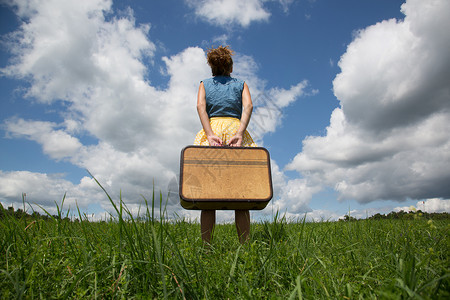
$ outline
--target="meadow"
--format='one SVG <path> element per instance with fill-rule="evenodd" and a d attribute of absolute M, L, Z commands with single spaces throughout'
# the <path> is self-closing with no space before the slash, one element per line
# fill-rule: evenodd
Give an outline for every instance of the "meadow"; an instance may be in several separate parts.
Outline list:
<path fill-rule="evenodd" d="M 65 217 L 62 204 L 56 204 L 58 215 L 41 218 L 26 215 L 18 218 L 3 208 L 0 223 L 0 298 L 5 299 L 190 299 L 450 299 L 449 218 L 431 220 L 418 213 L 412 213 L 412 218 L 351 220 L 335 222 L 306 222 L 306 218 L 295 220 L 287 220 L 277 213 L 271 220 L 251 223 L 251 241 L 243 245 L 239 244 L 234 224 L 220 224 L 216 226 L 214 238 L 211 245 L 203 245 L 200 236 L 200 225 L 180 218 L 170 219 L 164 218 L 164 209 L 155 208 L 155 200 L 146 202 L 141 216 L 133 216 L 120 199 L 116 202 L 110 199 L 116 210 L 116 216 L 107 221 L 91 222 L 78 210 L 78 221 L 72 221 Z M 161 195 L 157 202 L 163 203 Z"/>

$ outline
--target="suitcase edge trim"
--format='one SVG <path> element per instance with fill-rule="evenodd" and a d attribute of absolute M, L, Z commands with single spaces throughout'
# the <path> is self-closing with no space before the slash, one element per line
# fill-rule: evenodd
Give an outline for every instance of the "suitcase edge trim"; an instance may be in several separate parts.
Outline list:
<path fill-rule="evenodd" d="M 262 210 L 267 207 L 267 206 L 270 201 L 261 202 L 233 201 L 227 202 L 225 206 L 223 202 L 194 201 L 185 201 L 180 198 L 180 203 L 183 208 L 189 210 L 212 210 L 210 209 L 219 210 Z"/>

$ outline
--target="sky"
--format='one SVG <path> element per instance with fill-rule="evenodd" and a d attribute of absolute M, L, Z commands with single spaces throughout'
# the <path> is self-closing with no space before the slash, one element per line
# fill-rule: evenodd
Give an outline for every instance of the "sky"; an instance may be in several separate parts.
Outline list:
<path fill-rule="evenodd" d="M 114 210 L 106 195 L 90 175 L 95 177 L 115 202 L 121 198 L 133 214 L 142 213 L 144 198 L 151 201 L 153 193 L 163 196 L 167 217 L 176 216 L 194 220 L 199 216 L 199 211 L 185 210 L 179 205 L 178 182 L 181 149 L 192 143 L 201 126 L 196 110 L 196 97 L 200 80 L 212 76 L 204 54 L 212 46 L 229 45 L 235 50 L 233 76 L 245 80 L 250 88 L 254 109 L 248 130 L 259 146 L 267 148 L 270 152 L 274 197 L 265 210 L 251 212 L 252 220 L 272 219 L 277 210 L 291 220 L 335 220 L 347 214 L 359 218 L 393 211 L 417 209 L 430 212 L 450 212 L 450 46 L 450 0 L 342 0 L 175 0 L 157 1 L 135 0 L 0 0 L 0 203 L 22 209 L 24 192 L 27 211 L 45 209 L 53 214 L 65 195 L 64 208 L 76 213 L 77 207 L 92 219 L 104 219 Z M 220 211 L 218 221 L 233 220 L 233 212 Z"/>

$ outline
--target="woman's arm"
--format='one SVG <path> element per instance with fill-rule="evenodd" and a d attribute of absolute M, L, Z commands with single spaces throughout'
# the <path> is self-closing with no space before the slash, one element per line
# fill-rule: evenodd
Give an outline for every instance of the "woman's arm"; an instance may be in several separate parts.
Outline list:
<path fill-rule="evenodd" d="M 201 82 L 199 88 L 197 102 L 197 109 L 200 120 L 208 140 L 210 146 L 221 146 L 223 143 L 221 139 L 215 135 L 211 127 L 208 115 L 206 111 L 206 94 L 203 82 Z"/>
<path fill-rule="evenodd" d="M 240 147 L 242 144 L 244 132 L 245 132 L 247 127 L 249 123 L 253 108 L 253 106 L 249 89 L 246 83 L 244 81 L 244 87 L 242 95 L 242 100 L 243 110 L 240 122 L 240 126 L 236 134 L 231 138 L 229 142 L 229 146 Z"/>

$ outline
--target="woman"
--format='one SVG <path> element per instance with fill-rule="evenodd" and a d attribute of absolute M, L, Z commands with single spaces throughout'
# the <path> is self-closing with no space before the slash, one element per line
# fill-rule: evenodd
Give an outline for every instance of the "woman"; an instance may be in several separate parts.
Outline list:
<path fill-rule="evenodd" d="M 215 146 L 248 147 L 256 147 L 256 145 L 246 129 L 249 123 L 253 107 L 248 85 L 243 81 L 230 76 L 233 69 L 233 62 L 232 58 L 233 52 L 228 46 L 224 47 L 221 46 L 208 50 L 207 61 L 211 69 L 213 77 L 205 80 L 201 81 L 198 93 L 197 104 L 197 110 L 203 128 L 197 135 L 195 139 L 194 145 Z M 250 231 L 250 215 L 248 210 L 235 210 L 235 222 L 240 242 L 243 243 L 248 240 Z M 201 232 L 203 241 L 209 243 L 212 235 L 215 223 L 215 210 L 202 210 L 201 215 Z"/>

